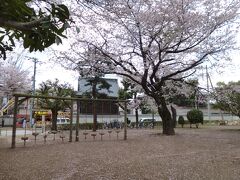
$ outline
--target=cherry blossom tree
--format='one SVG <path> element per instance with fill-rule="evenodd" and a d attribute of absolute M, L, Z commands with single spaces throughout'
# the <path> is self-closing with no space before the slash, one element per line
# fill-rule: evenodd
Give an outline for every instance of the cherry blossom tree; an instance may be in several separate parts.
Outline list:
<path fill-rule="evenodd" d="M 89 65 L 89 71 L 84 71 L 85 75 L 92 72 L 97 71 L 104 73 L 112 73 L 117 74 L 129 79 L 140 86 L 144 90 L 145 94 L 154 99 L 157 106 L 158 112 L 162 119 L 163 123 L 163 134 L 170 135 L 175 134 L 173 121 L 171 110 L 167 105 L 166 85 L 170 84 L 175 87 L 175 82 L 180 82 L 189 77 L 205 62 L 214 66 L 219 63 L 228 60 L 230 49 L 235 49 L 235 36 L 237 31 L 238 25 L 236 21 L 240 4 L 238 0 L 217 1 L 207 0 L 134 0 L 96 1 L 92 0 L 87 2 L 80 1 L 71 8 L 74 19 L 77 27 L 69 36 L 71 40 L 69 52 L 56 53 L 58 62 L 62 63 L 66 67 L 81 71 L 81 67 L 85 65 Z"/>
<path fill-rule="evenodd" d="M 28 71 L 23 69 L 22 66 L 21 62 L 17 60 L 7 60 L 9 61 L 1 62 L 0 67 L 0 90 L 2 95 L 5 96 L 7 96 L 6 95 L 11 97 L 13 93 L 22 93 L 30 90 L 31 88 L 31 82 L 30 78 L 29 73 Z"/>
<path fill-rule="evenodd" d="M 239 117 L 240 117 L 240 81 L 236 82 L 230 82 L 227 84 L 226 84 L 222 82 L 217 83 L 217 86 L 213 94 L 216 101 L 215 107 L 216 107 L 224 111 L 230 112 L 231 113 Z"/>
<path fill-rule="evenodd" d="M 11 107 L 9 103 L 12 101 L 8 101 L 12 98 L 13 93 L 26 93 L 26 92 L 31 90 L 31 82 L 30 78 L 29 73 L 28 71 L 23 69 L 21 61 L 17 60 L 9 59 L 8 61 L 0 62 L 0 105 L 3 108 L 1 112 L 6 108 L 4 107 Z"/>

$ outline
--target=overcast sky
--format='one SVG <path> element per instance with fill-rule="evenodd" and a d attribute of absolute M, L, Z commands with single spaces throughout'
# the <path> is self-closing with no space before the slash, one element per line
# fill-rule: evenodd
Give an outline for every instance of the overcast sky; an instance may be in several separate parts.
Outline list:
<path fill-rule="evenodd" d="M 50 63 L 46 61 L 43 59 L 41 59 L 42 62 L 38 63 L 37 66 L 36 82 L 36 86 L 43 81 L 45 81 L 49 79 L 53 80 L 57 78 L 62 82 L 67 82 L 71 84 L 74 88 L 77 91 L 77 87 L 78 73 L 76 72 L 66 70 L 59 65 L 58 64 Z M 233 60 L 232 61 L 232 65 L 227 65 L 223 72 L 222 73 L 218 73 L 215 69 L 213 70 L 209 70 L 210 72 L 210 76 L 214 86 L 217 82 L 222 81 L 226 82 L 226 83 L 230 81 L 236 81 L 240 80 L 240 72 L 239 70 L 240 66 L 239 59 L 240 55 L 240 51 L 239 54 L 235 56 Z M 32 75 L 33 73 L 33 62 L 32 62 L 28 60 L 24 62 L 25 66 L 29 70 Z M 203 74 L 203 76 L 199 77 L 199 82 L 200 82 L 202 86 L 206 86 L 206 78 Z M 110 77 L 112 76 L 107 76 Z"/>
<path fill-rule="evenodd" d="M 34 57 L 35 57 L 40 61 L 37 65 L 36 82 L 36 87 L 42 82 L 48 80 L 48 79 L 53 80 L 56 78 L 60 80 L 60 82 L 67 82 L 71 84 L 74 88 L 76 90 L 77 90 L 78 80 L 78 73 L 72 71 L 66 70 L 59 65 L 55 63 L 51 63 L 47 60 L 49 59 L 48 54 L 43 52 L 31 53 L 29 54 L 26 49 L 23 55 Z M 231 63 L 228 62 L 224 67 L 220 69 L 221 73 L 219 73 L 218 69 L 209 69 L 210 77 L 214 86 L 215 86 L 217 82 L 222 81 L 226 82 L 226 83 L 230 81 L 239 81 L 240 79 L 240 59 L 239 61 L 240 55 L 240 51 L 234 51 L 236 52 L 232 54 L 231 60 L 232 59 Z M 30 74 L 33 75 L 33 62 L 25 58 L 21 58 L 25 60 L 23 60 L 23 67 L 29 70 Z M 206 76 L 204 75 L 199 77 L 198 77 L 200 84 L 202 87 L 206 87 Z M 240 34 L 238 37 L 240 42 Z M 116 75 L 112 77 L 116 78 Z M 205 70 L 202 71 L 205 73 Z M 111 77 L 113 76 L 109 76 L 107 77 Z"/>

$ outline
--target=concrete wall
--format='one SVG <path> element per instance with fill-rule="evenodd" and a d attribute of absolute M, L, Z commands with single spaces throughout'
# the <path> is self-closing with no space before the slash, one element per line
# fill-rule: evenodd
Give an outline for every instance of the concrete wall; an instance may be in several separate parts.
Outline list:
<path fill-rule="evenodd" d="M 239 120 L 239 117 L 230 115 L 231 114 L 223 114 L 223 118 L 221 115 L 219 111 L 217 110 L 211 110 L 210 119 L 209 119 L 207 111 L 207 109 L 200 109 L 203 111 L 204 115 L 204 120 L 215 120 L 234 121 Z M 124 122 L 124 115 L 122 114 L 120 115 L 98 115 L 98 122 L 102 123 L 111 121 L 116 120 L 123 122 Z M 80 115 L 80 123 L 89 123 L 93 122 L 93 116 L 91 115 Z M 181 115 L 183 116 L 186 121 L 187 119 L 186 115 L 190 108 L 189 108 L 177 108 L 177 118 Z M 13 121 L 13 118 L 11 117 L 4 117 L 5 123 L 6 126 L 12 125 Z M 153 116 L 152 114 L 140 114 L 139 116 L 139 120 L 142 118 L 152 118 Z M 135 115 L 131 114 L 128 114 L 127 116 L 130 121 L 135 123 L 136 119 Z M 161 119 L 159 115 L 158 114 L 154 114 L 154 118 L 157 121 L 161 121 Z M 77 122 L 76 121 L 76 113 L 74 113 L 73 119 L 73 123 Z M 0 119 L 0 125 L 1 127 L 2 120 L 1 116 Z"/>
<path fill-rule="evenodd" d="M 0 126 L 2 126 L 2 119 L 4 119 L 4 126 L 12 126 L 13 122 L 13 117 L 0 117 Z"/>

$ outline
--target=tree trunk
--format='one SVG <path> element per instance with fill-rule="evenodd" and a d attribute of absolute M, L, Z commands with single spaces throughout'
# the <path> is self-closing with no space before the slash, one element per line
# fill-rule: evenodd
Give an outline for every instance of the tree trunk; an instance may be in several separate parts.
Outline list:
<path fill-rule="evenodd" d="M 177 120 L 177 113 L 175 108 L 171 105 L 172 117 L 174 124 L 174 128 L 176 128 Z"/>
<path fill-rule="evenodd" d="M 152 111 L 152 119 L 154 120 L 155 119 L 154 116 L 154 111 Z M 155 127 L 155 123 L 157 122 L 153 121 L 153 129 Z"/>
<path fill-rule="evenodd" d="M 138 116 L 139 118 L 138 113 L 138 108 L 139 107 L 135 108 L 135 112 L 136 122 L 136 128 L 140 127 L 139 126 L 139 120 Z M 135 91 L 134 96 L 135 101 L 137 98 L 137 94 Z"/>
<path fill-rule="evenodd" d="M 159 98 L 154 98 L 158 106 L 158 112 L 161 118 L 162 118 L 163 134 L 166 135 L 175 135 L 174 126 L 174 121 L 170 112 L 165 101 L 164 97 L 157 97 Z"/>
<path fill-rule="evenodd" d="M 139 126 L 139 121 L 138 118 L 139 120 L 138 116 L 139 118 L 138 113 L 138 108 L 135 108 L 135 112 L 136 122 L 136 128 L 140 127 Z"/>
<path fill-rule="evenodd" d="M 159 114 L 162 119 L 163 133 L 165 135 L 175 135 L 174 127 L 174 123 L 172 118 L 171 115 L 171 114 L 167 107 L 165 108 L 160 109 L 159 107 Z"/>
<path fill-rule="evenodd" d="M 52 126 L 51 130 L 57 131 L 57 119 L 58 111 L 53 109 L 51 110 L 52 112 Z"/>

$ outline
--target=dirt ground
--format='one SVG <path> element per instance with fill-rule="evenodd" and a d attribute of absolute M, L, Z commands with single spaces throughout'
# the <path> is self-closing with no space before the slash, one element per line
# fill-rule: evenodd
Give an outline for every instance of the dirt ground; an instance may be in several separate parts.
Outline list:
<path fill-rule="evenodd" d="M 45 145 L 40 135 L 35 144 L 32 136 L 24 148 L 19 136 L 16 149 L 9 149 L 10 145 L 11 139 L 0 135 L 0 179 L 3 180 L 66 180 L 166 180 L 240 180 L 240 126 L 211 126 L 209 127 L 200 127 L 199 129 L 191 128 L 176 128 L 176 136 L 163 136 L 160 129 L 146 129 L 140 130 L 132 129 L 128 130 L 128 140 L 123 142 L 123 132 L 119 132 L 119 139 L 117 140 L 116 133 L 112 131 L 110 139 L 106 131 L 102 141 L 98 133 L 95 140 L 88 133 L 86 141 L 84 140 L 83 131 L 80 131 L 80 142 L 68 142 L 66 138 L 63 143 L 58 134 L 53 142 L 53 135 L 49 135 Z"/>

